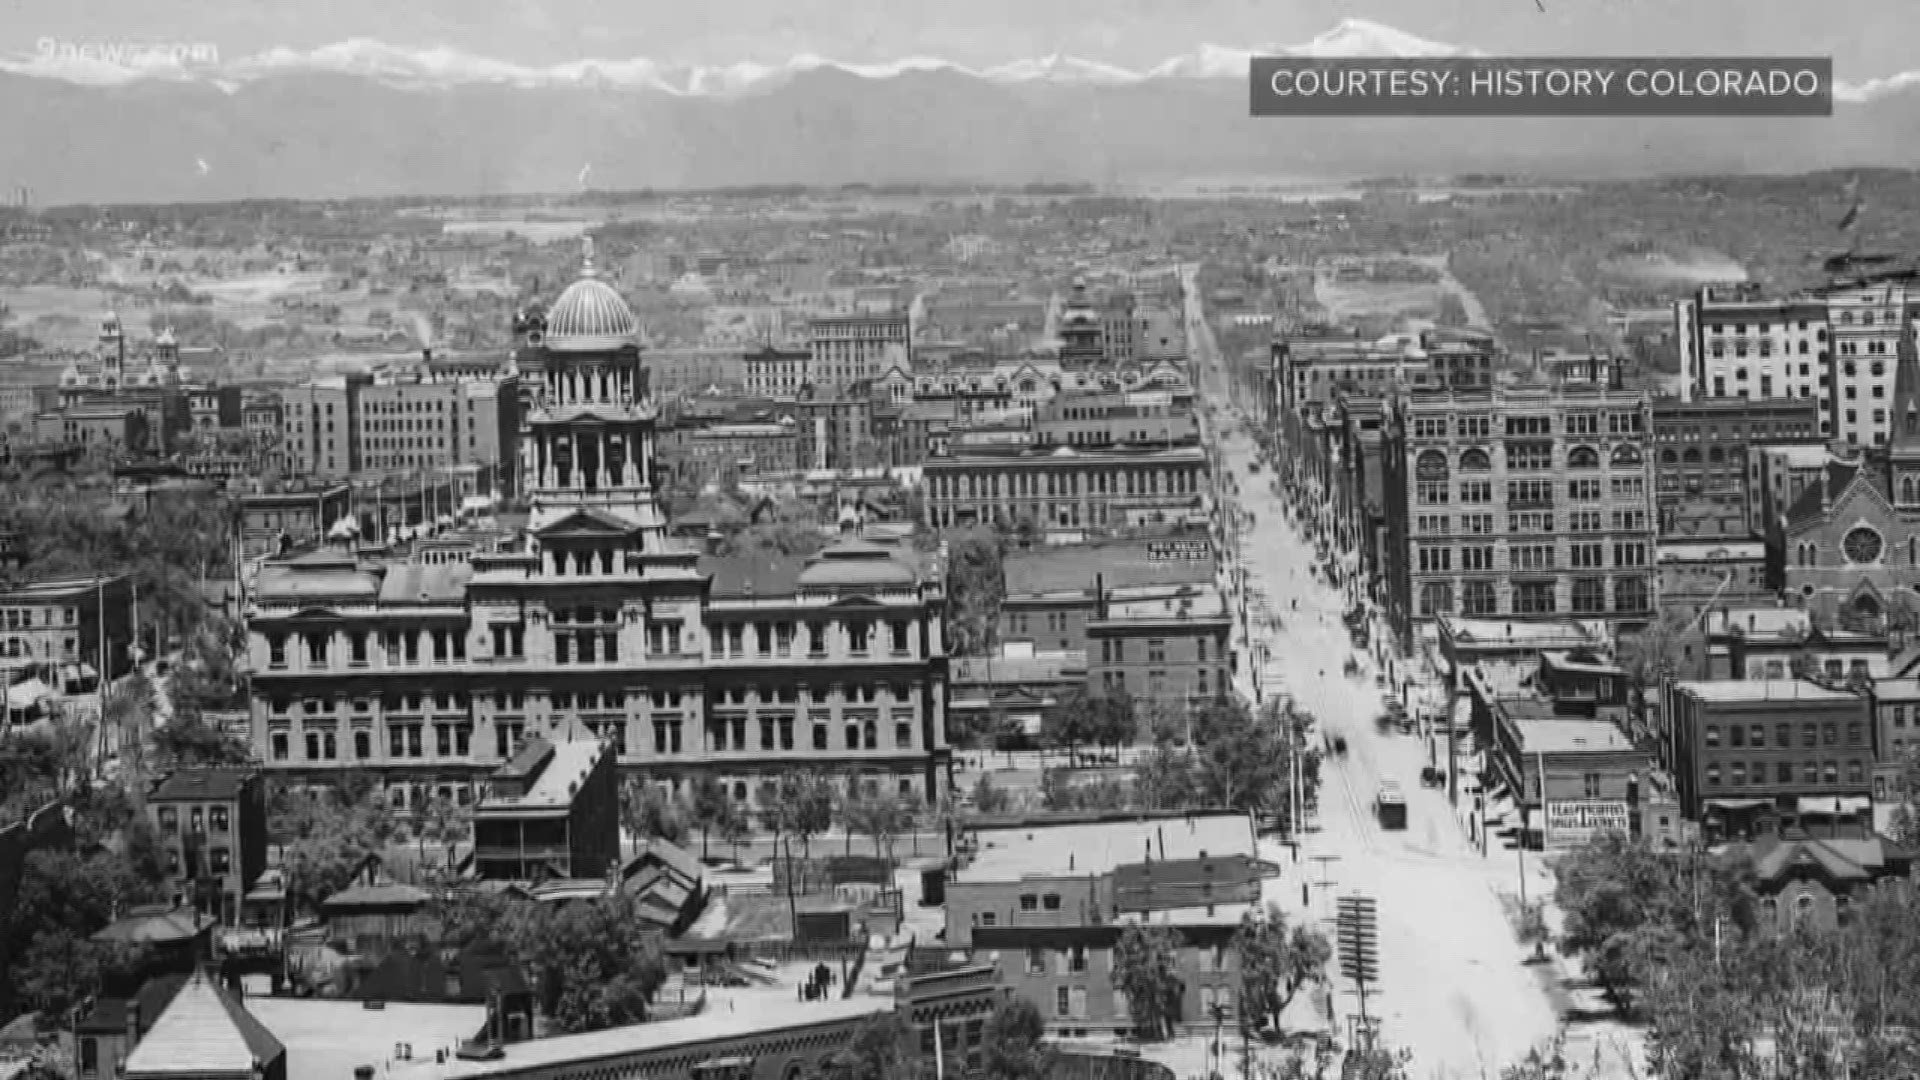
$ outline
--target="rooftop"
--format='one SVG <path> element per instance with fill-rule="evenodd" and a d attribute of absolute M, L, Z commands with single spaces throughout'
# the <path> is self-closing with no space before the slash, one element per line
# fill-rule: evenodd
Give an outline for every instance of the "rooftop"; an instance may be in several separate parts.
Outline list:
<path fill-rule="evenodd" d="M 1251 820 L 1244 813 L 1216 813 L 1185 816 L 977 831 L 978 851 L 970 863 L 954 872 L 955 883 L 1011 882 L 1030 877 L 1109 874 L 1118 866 L 1148 860 L 1197 859 L 1207 855 L 1252 854 L 1256 848 Z"/>
<path fill-rule="evenodd" d="M 1603 752 L 1633 750 L 1634 745 L 1616 725 L 1607 721 L 1560 718 L 1552 719 L 1519 718 L 1514 721 L 1520 735 L 1523 753 L 1554 753 Z"/>
<path fill-rule="evenodd" d="M 1729 680 L 1698 682 L 1692 681 L 1675 683 L 1678 692 L 1711 702 L 1801 701 L 1839 702 L 1858 700 L 1858 696 L 1846 691 L 1829 689 L 1811 682 L 1793 679 L 1769 679 L 1765 680 Z"/>
<path fill-rule="evenodd" d="M 1167 558 L 1180 548 L 1170 547 L 1168 541 L 1131 541 L 1122 543 L 1034 549 L 1010 554 L 1004 561 L 1007 596 L 1080 592 L 1091 593 L 1098 575 L 1108 588 L 1132 585 L 1170 584 L 1212 582 L 1217 569 L 1210 551 L 1204 559 Z M 1206 550 L 1210 542 L 1203 536 L 1193 538 Z"/>
<path fill-rule="evenodd" d="M 148 1033 L 126 1058 L 125 1076 L 179 1076 L 201 1078 L 213 1075 L 257 1076 L 259 1068 L 284 1055 L 284 1048 L 265 1027 L 228 994 L 201 973 L 196 973 L 179 991 Z"/>
<path fill-rule="evenodd" d="M 606 745 L 595 739 L 574 739 L 551 742 L 533 738 L 502 769 L 502 773 L 519 768 L 522 775 L 531 764 L 537 770 L 528 782 L 526 793 L 518 798 L 490 795 L 477 806 L 480 813 L 526 810 L 564 810 L 570 806 L 573 797 L 607 749 Z M 551 754 L 542 767 L 537 765 L 537 758 L 550 747 Z"/>
<path fill-rule="evenodd" d="M 356 1066 L 371 1065 L 390 1080 L 426 1080 L 439 1074 L 432 1061 L 435 1049 L 455 1049 L 483 1027 L 487 1009 L 481 1005 L 422 1004 L 390 1001 L 380 1010 L 369 1010 L 359 1001 L 304 999 L 288 997 L 254 997 L 247 1000 L 248 1009 L 287 1047 L 287 1080 L 351 1080 Z M 391 1061 L 397 1042 L 413 1044 L 413 1062 Z"/>
<path fill-rule="evenodd" d="M 439 1076 L 444 1080 L 522 1072 L 703 1043 L 752 1031 L 763 1032 L 856 1020 L 895 1009 L 892 997 L 857 995 L 852 998 L 803 1003 L 791 991 L 764 995 L 746 995 L 745 1008 L 738 1008 L 732 997 L 710 994 L 707 1009 L 691 1017 L 618 1027 L 600 1031 L 539 1039 L 503 1046 L 504 1056 L 495 1061 L 450 1060 Z"/>
<path fill-rule="evenodd" d="M 248 780 L 256 774 L 250 769 L 196 768 L 175 770 L 154 783 L 147 796 L 149 801 L 206 801 L 235 799 L 241 795 Z"/>
<path fill-rule="evenodd" d="M 1135 586 L 1109 590 L 1106 617 L 1107 621 L 1201 618 L 1224 617 L 1228 612 L 1228 606 L 1220 591 L 1210 584 Z"/>
<path fill-rule="evenodd" d="M 1486 647 L 1538 648 L 1573 647 L 1599 644 L 1598 635 L 1579 623 L 1571 621 L 1507 621 L 1444 617 L 1439 620 L 1444 634 L 1450 634 L 1459 644 Z"/>

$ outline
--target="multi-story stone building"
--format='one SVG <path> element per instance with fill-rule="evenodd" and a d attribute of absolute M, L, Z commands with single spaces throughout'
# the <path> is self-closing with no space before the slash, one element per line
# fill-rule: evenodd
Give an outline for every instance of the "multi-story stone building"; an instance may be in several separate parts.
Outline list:
<path fill-rule="evenodd" d="M 1271 368 L 1283 415 L 1298 417 L 1306 407 L 1330 404 L 1342 393 L 1366 397 L 1380 397 L 1428 386 L 1434 365 L 1425 352 L 1410 343 L 1366 341 L 1316 328 L 1282 337 L 1272 344 Z"/>
<path fill-rule="evenodd" d="M 517 472 L 518 392 L 513 379 L 436 377 L 418 372 L 360 387 L 353 405 L 357 422 L 350 428 L 361 444 L 354 458 L 368 472 L 447 471 L 474 465 L 498 480 L 485 486 L 486 491 L 512 491 L 511 477 Z"/>
<path fill-rule="evenodd" d="M 808 382 L 820 390 L 843 390 L 856 382 L 878 378 L 894 365 L 910 371 L 911 319 L 906 312 L 887 313 L 848 313 L 819 316 L 810 320 L 808 327 Z"/>
<path fill-rule="evenodd" d="M 400 806 L 431 794 L 470 799 L 471 783 L 503 761 L 529 736 L 583 728 L 612 743 L 622 767 L 674 786 L 695 774 L 718 775 L 741 802 L 756 805 L 779 775 L 797 765 L 924 800 L 946 784 L 946 652 L 941 585 L 903 549 L 868 543 L 843 543 L 810 560 L 716 560 L 670 541 L 655 498 L 654 412 L 631 312 L 612 288 L 590 274 L 568 288 L 544 317 L 527 320 L 514 364 L 532 393 L 520 466 L 530 509 L 526 534 L 504 552 L 474 552 L 465 566 L 369 566 L 344 552 L 322 552 L 263 568 L 249 615 L 253 741 L 265 769 L 319 780 L 358 767 L 379 772 Z"/>
<path fill-rule="evenodd" d="M 1676 781 L 1683 814 L 1701 821 L 1709 836 L 1726 837 L 1763 830 L 1761 820 L 1779 813 L 1818 810 L 1855 815 L 1868 814 L 1875 757 L 1870 699 L 1865 694 L 1794 679 L 1745 680 L 1673 683 L 1667 693 L 1668 737 L 1665 763 Z"/>
<path fill-rule="evenodd" d="M 1661 535 L 1743 539 L 1755 535 L 1763 468 L 1754 452 L 1765 447 L 1823 445 L 1818 408 L 1810 398 L 1659 398 L 1652 401 L 1650 448 L 1655 457 L 1655 485 Z"/>
<path fill-rule="evenodd" d="M 0 591 L 0 670 L 21 671 L 30 667 L 52 684 L 64 688 L 91 687 L 104 655 L 108 678 L 118 678 L 133 667 L 132 579 L 126 575 L 104 576 L 31 582 Z"/>
<path fill-rule="evenodd" d="M 785 349 L 770 345 L 747 353 L 742 358 L 745 391 L 748 395 L 782 398 L 795 398 L 808 383 L 811 353 L 805 349 Z"/>
<path fill-rule="evenodd" d="M 1205 449 L 1196 446 L 1095 449 L 1083 451 L 1067 446 L 1048 448 L 1015 445 L 1000 447 L 949 447 L 949 454 L 923 463 L 928 524 L 939 529 L 1030 521 L 1041 528 L 1058 531 L 1102 530 L 1203 520 L 1207 515 L 1209 462 Z"/>
<path fill-rule="evenodd" d="M 1210 813 L 991 830 L 975 832 L 976 851 L 954 867 L 947 891 L 947 945 L 995 956 L 1001 982 L 1039 1006 L 1051 1036 L 1132 1035 L 1135 1023 L 1114 970 L 1115 947 L 1127 926 L 1150 924 L 1170 928 L 1179 940 L 1175 958 L 1181 984 L 1175 1020 L 1203 1023 L 1234 1016 L 1239 972 L 1230 938 L 1243 917 L 1260 904 L 1263 868 L 1256 854 L 1251 820 L 1244 814 Z"/>
<path fill-rule="evenodd" d="M 1675 304 L 1674 320 L 1682 367 L 1693 397 L 1811 398 L 1819 409 L 1822 436 L 1832 443 L 1865 447 L 1884 445 L 1889 437 L 1894 360 L 1900 343 L 1920 318 L 1920 296 L 1913 292 L 1914 270 L 1908 269 L 1838 280 L 1821 289 L 1785 297 L 1767 297 L 1758 285 L 1710 286 Z"/>
<path fill-rule="evenodd" d="M 1386 494 L 1388 615 L 1405 641 L 1438 616 L 1456 612 L 1471 618 L 1546 619 L 1583 616 L 1629 624 L 1643 624 L 1653 612 L 1652 568 L 1655 542 L 1649 465 L 1643 447 L 1647 426 L 1647 401 L 1641 392 L 1590 388 L 1516 387 L 1481 393 L 1425 393 L 1397 399 L 1382 449 L 1383 488 Z"/>
<path fill-rule="evenodd" d="M 267 866 L 267 810 L 263 779 L 255 769 L 180 769 L 153 782 L 145 797 L 147 815 L 158 836 L 166 867 L 165 887 L 176 907 L 188 906 L 228 927 L 240 924 L 244 897 Z"/>

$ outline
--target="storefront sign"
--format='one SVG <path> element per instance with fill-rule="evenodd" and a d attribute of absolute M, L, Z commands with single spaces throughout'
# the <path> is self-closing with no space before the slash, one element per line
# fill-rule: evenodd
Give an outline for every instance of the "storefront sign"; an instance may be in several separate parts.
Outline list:
<path fill-rule="evenodd" d="M 1579 844 L 1599 833 L 1616 832 L 1624 835 L 1630 833 L 1629 807 L 1625 801 L 1605 800 L 1548 802 L 1547 810 L 1547 839 L 1550 844 Z"/>
<path fill-rule="evenodd" d="M 1205 561 L 1212 558 L 1211 540 L 1177 540 L 1150 541 L 1147 545 L 1147 554 L 1150 561 Z"/>

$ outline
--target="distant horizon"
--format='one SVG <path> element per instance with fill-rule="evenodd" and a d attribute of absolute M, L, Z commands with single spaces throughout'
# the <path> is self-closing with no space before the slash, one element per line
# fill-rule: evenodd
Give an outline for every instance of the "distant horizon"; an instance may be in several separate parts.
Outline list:
<path fill-rule="evenodd" d="M 255 205 L 338 205 L 374 210 L 384 203 L 397 211 L 477 208 L 501 204 L 513 210 L 604 209 L 614 206 L 693 198 L 743 199 L 848 195 L 887 198 L 973 198 L 1058 199 L 1091 198 L 1179 199 L 1246 198 L 1282 202 L 1343 201 L 1348 192 L 1364 195 L 1364 189 L 1443 191 L 1549 190 L 1554 188 L 1726 182 L 1796 182 L 1857 176 L 1920 177 L 1920 168 L 1842 166 L 1788 173 L 1711 173 L 1589 178 L 1508 173 L 1315 177 L 1293 176 L 1201 177 L 1104 183 L 1059 180 L 1023 183 L 975 183 L 941 180 L 905 180 L 830 184 L 770 183 L 712 186 L 618 188 L 463 195 L 426 192 L 416 194 L 327 198 L 294 196 L 168 201 L 71 202 L 21 207 L 0 205 L 0 213 L 57 214 L 84 211 Z"/>

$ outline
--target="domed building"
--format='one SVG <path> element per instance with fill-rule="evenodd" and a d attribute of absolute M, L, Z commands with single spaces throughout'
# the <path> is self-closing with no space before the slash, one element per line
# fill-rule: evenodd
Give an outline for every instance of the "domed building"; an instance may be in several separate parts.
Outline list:
<path fill-rule="evenodd" d="M 566 288 L 544 315 L 521 319 L 522 344 L 513 355 L 525 409 L 521 467 L 522 487 L 531 502 L 530 530 L 535 540 L 564 520 L 583 517 L 627 530 L 635 553 L 662 550 L 666 523 L 654 497 L 654 440 L 656 415 L 642 361 L 637 318 L 619 292 L 597 275 L 589 251 L 579 278 Z"/>
<path fill-rule="evenodd" d="M 482 779 L 538 738 L 554 744 L 596 740 L 609 745 L 620 768 L 684 795 L 693 778 L 713 777 L 742 810 L 763 814 L 777 801 L 780 780 L 799 771 L 925 804 L 953 782 L 946 732 L 947 669 L 942 576 L 905 549 L 854 540 L 805 559 L 767 554 L 707 554 L 668 537 L 655 493 L 655 412 L 633 311 L 591 264 L 591 248 L 582 273 L 547 310 L 520 312 L 513 363 L 523 395 L 521 486 L 531 504 L 524 542 L 514 550 L 472 553 L 464 566 L 384 566 L 342 586 L 315 566 L 283 561 L 262 574 L 248 613 L 254 748 L 265 769 L 307 782 L 365 768 L 383 779 L 390 805 L 404 813 L 438 797 L 468 803 Z M 491 865 L 537 865 L 540 856 L 513 845 L 478 856 Z M 596 829 L 617 829 L 617 819 L 585 812 Z"/>

